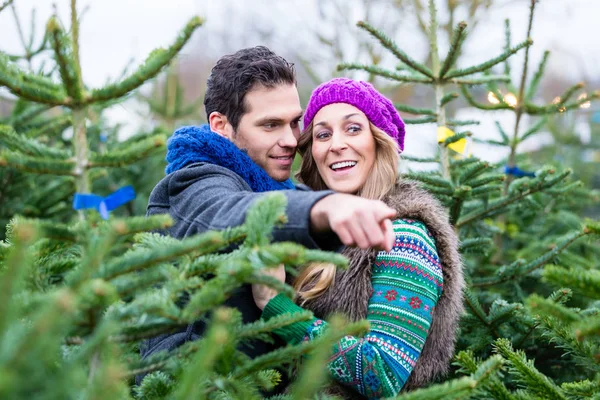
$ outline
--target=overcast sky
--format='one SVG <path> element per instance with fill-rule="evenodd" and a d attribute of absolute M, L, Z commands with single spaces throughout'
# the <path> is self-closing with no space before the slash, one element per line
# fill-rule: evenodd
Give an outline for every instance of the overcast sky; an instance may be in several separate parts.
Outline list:
<path fill-rule="evenodd" d="M 207 24 L 199 29 L 206 30 L 205 36 L 209 42 L 185 48 L 184 53 L 202 51 L 203 46 L 209 47 L 212 54 L 220 55 L 219 49 L 211 45 L 210 39 L 226 31 L 234 38 L 246 35 L 249 28 L 259 30 L 266 25 L 273 25 L 277 31 L 282 49 L 274 48 L 275 51 L 289 50 L 290 44 L 297 47 L 296 51 L 307 54 L 316 48 L 310 44 L 314 37 L 309 29 L 323 25 L 318 16 L 314 0 L 256 0 L 250 1 L 220 0 L 113 0 L 78 1 L 79 10 L 89 6 L 81 24 L 80 42 L 82 67 L 85 83 L 92 87 L 101 86 L 107 79 L 119 76 L 123 68 L 132 57 L 140 63 L 153 48 L 170 45 L 178 32 L 194 14 L 207 18 Z M 532 63 L 538 63 L 545 49 L 552 50 L 552 55 L 548 67 L 549 72 L 572 80 L 593 79 L 597 81 L 600 76 L 600 46 L 598 22 L 600 15 L 600 0 L 540 0 L 532 34 L 535 44 L 531 53 Z M 524 40 L 527 21 L 529 0 L 497 0 L 496 4 L 505 4 L 493 8 L 479 24 L 472 36 L 462 59 L 472 64 L 498 54 L 503 46 L 504 18 L 510 18 L 513 26 L 513 43 Z M 69 22 L 69 0 L 14 0 L 23 25 L 25 36 L 29 38 L 31 9 L 36 8 L 37 38 L 38 43 L 46 21 L 53 11 L 52 4 L 56 2 L 61 20 Z M 426 53 L 426 46 L 420 34 L 415 34 L 415 21 L 403 20 L 403 25 L 395 39 L 402 48 L 417 59 L 422 59 Z M 11 11 L 7 9 L 0 14 L 0 50 L 19 54 L 21 46 Z M 252 12 L 256 26 L 238 23 L 239 19 L 231 18 L 231 10 L 223 7 L 226 2 L 238 14 Z M 113 118 L 131 121 L 135 119 L 125 105 L 112 112 L 122 114 Z M 336 29 L 330 26 L 322 28 Z"/>

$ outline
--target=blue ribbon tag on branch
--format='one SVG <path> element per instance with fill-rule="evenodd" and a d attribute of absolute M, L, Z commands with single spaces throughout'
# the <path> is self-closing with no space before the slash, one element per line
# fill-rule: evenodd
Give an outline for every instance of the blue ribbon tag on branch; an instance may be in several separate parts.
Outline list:
<path fill-rule="evenodd" d="M 535 177 L 535 173 L 533 172 L 527 172 L 522 170 L 516 166 L 511 167 L 507 165 L 506 165 L 504 170 L 505 174 L 510 175 L 512 175 L 518 177 L 526 177 L 524 176 L 531 177 Z"/>
<path fill-rule="evenodd" d="M 93 194 L 87 194 L 75 193 L 73 204 L 73 209 L 77 210 L 84 209 L 90 209 L 92 208 L 97 210 L 103 219 L 108 220 L 110 211 L 111 211 L 128 202 L 135 199 L 136 195 L 132 186 L 125 186 L 105 197 Z"/>

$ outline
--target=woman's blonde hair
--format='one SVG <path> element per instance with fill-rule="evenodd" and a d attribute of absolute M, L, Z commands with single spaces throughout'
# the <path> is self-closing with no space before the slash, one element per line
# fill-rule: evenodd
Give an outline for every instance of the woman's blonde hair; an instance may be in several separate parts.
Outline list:
<path fill-rule="evenodd" d="M 369 126 L 375 142 L 375 162 L 371 173 L 364 184 L 355 195 L 367 198 L 381 200 L 392 190 L 398 180 L 399 147 L 395 140 L 370 122 Z M 334 281 L 336 269 L 333 264 L 325 263 L 311 263 L 304 268 L 295 280 L 294 287 L 302 303 L 322 295 Z M 328 189 L 319 173 L 314 159 L 312 155 L 313 129 L 312 123 L 303 131 L 298 144 L 298 150 L 302 158 L 301 166 L 296 178 L 314 190 L 324 190 Z"/>

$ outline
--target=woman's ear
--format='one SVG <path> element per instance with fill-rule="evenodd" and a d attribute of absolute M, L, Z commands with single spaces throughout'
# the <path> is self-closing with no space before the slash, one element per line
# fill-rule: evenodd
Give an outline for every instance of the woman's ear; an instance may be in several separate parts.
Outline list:
<path fill-rule="evenodd" d="M 233 127 L 229 122 L 227 116 L 218 112 L 212 112 L 209 116 L 209 124 L 211 131 L 212 131 L 227 139 L 232 140 L 233 136 Z"/>

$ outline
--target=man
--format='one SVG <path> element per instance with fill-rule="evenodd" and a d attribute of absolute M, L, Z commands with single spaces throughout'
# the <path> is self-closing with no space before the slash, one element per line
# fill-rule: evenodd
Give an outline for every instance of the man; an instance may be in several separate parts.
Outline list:
<path fill-rule="evenodd" d="M 248 207 L 266 191 L 282 189 L 288 200 L 287 211 L 288 222 L 273 232 L 273 241 L 292 241 L 310 248 L 337 250 L 341 243 L 348 246 L 391 248 L 393 237 L 390 220 L 396 213 L 382 202 L 328 191 L 312 192 L 302 188 L 295 188 L 289 179 L 300 131 L 299 123 L 302 115 L 293 66 L 263 46 L 241 50 L 223 57 L 216 63 L 209 78 L 204 102 L 209 124 L 201 127 L 187 127 L 179 129 L 169 141 L 167 157 L 167 176 L 157 184 L 149 199 L 147 214 L 169 213 L 176 223 L 168 230 L 171 236 L 181 238 L 211 230 L 218 230 L 243 224 Z M 170 350 L 201 335 L 205 326 L 199 321 L 178 333 L 160 336 L 149 341 L 143 350 L 144 357 L 162 350 Z M 254 303 L 251 286 L 247 286 L 232 295 L 226 304 L 240 309 L 245 323 L 260 319 L 260 310 Z M 241 350 L 253 358 L 269 351 L 273 346 L 260 342 Z"/>

